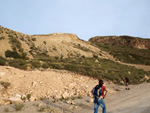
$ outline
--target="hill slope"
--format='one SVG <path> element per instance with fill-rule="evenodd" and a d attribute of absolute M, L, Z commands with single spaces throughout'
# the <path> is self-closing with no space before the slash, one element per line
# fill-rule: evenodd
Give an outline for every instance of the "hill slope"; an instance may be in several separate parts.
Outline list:
<path fill-rule="evenodd" d="M 43 35 L 34 35 L 32 36 L 13 31 L 9 29 L 1 27 L 0 28 L 0 45 L 1 49 L 0 50 L 1 54 L 0 59 L 0 65 L 7 65 L 21 69 L 28 70 L 30 70 L 42 68 L 46 69 L 50 68 L 52 69 L 67 70 L 74 72 L 79 73 L 86 76 L 90 76 L 99 79 L 103 78 L 108 79 L 116 83 L 122 84 L 122 81 L 126 75 L 127 76 L 129 77 L 131 83 L 139 83 L 143 81 L 145 81 L 145 76 L 148 76 L 150 72 L 147 72 L 143 70 L 137 69 L 133 67 L 118 63 L 113 61 L 113 57 L 106 52 L 103 51 L 97 47 L 92 45 L 91 44 L 90 42 L 86 42 L 79 39 L 76 35 L 72 34 L 64 33 L 58 33 Z"/>
<path fill-rule="evenodd" d="M 91 45 L 87 42 L 80 40 L 75 34 L 63 33 L 58 33 L 43 35 L 34 35 L 32 36 L 17 32 L 0 26 L 0 50 L 1 56 L 6 57 L 21 58 L 26 57 L 33 58 L 49 56 L 54 56 L 66 58 L 69 57 L 82 57 L 80 56 L 89 57 L 93 57 L 95 54 L 100 57 L 107 58 L 107 56 L 102 51 L 95 47 Z"/>
<path fill-rule="evenodd" d="M 97 36 L 90 39 L 88 40 L 91 42 L 97 45 L 101 50 L 109 52 L 112 55 L 118 60 L 126 63 L 137 64 L 139 64 L 150 65 L 150 39 L 143 39 L 134 37 L 126 36 Z"/>
<path fill-rule="evenodd" d="M 95 36 L 97 37 L 90 38 L 89 41 L 92 42 L 96 42 L 100 44 L 106 45 L 106 44 L 110 45 L 119 46 L 126 46 L 139 49 L 149 49 L 150 51 L 150 39 L 144 39 L 136 37 L 126 36 Z"/>

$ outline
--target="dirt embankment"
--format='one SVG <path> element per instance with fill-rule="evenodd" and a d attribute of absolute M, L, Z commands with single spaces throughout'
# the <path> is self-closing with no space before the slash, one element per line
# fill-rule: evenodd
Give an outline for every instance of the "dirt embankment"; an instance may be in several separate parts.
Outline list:
<path fill-rule="evenodd" d="M 20 70 L 12 67 L 2 66 L 0 66 L 0 79 L 1 83 L 0 86 L 1 94 L 0 92 L 1 99 L 0 97 L 0 102 L 3 103 L 3 101 L 8 101 L 6 100 L 10 97 L 15 97 L 16 95 L 20 95 L 22 99 L 23 98 L 27 98 L 25 97 L 29 94 L 31 94 L 32 100 L 38 100 L 41 98 L 46 98 L 50 99 L 54 98 L 56 99 L 61 98 L 65 98 L 75 96 L 79 96 L 81 95 L 86 96 L 90 96 L 91 94 L 91 89 L 96 85 L 98 81 L 92 78 L 84 76 L 70 72 L 63 70 L 50 70 L 52 69 L 38 71 L 40 70 L 28 71 Z M 110 93 L 112 93 L 116 91 L 110 90 Z M 10 85 L 8 84 L 9 82 L 10 84 Z"/>

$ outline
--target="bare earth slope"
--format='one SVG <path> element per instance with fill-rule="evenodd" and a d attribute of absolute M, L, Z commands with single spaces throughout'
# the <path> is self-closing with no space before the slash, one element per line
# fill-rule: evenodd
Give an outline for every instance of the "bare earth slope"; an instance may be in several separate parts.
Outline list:
<path fill-rule="evenodd" d="M 64 97 L 63 98 L 74 96 L 78 96 L 83 95 L 85 96 L 90 95 L 91 90 L 97 82 L 98 81 L 94 79 L 89 77 L 63 70 L 53 70 L 51 69 L 39 71 L 40 70 L 28 71 L 20 70 L 12 67 L 2 66 L 0 66 L 0 97 L 0 104 L 4 101 L 8 101 L 6 100 L 10 97 L 14 97 L 18 94 L 22 96 L 25 95 L 30 94 L 37 100 L 41 98 L 47 98 L 51 99 L 56 98 L 56 99 Z M 7 90 L 1 82 L 5 82 L 10 83 L 10 87 L 9 85 Z M 111 89 L 110 93 L 116 92 L 112 90 Z"/>
<path fill-rule="evenodd" d="M 28 58 L 33 58 L 45 56 L 55 56 L 64 58 L 71 57 L 83 57 L 81 56 L 88 57 L 93 57 L 93 55 L 96 55 L 103 58 L 109 58 L 104 54 L 106 53 L 102 51 L 96 47 L 92 45 L 88 42 L 81 40 L 77 37 L 77 35 L 69 33 L 57 33 L 41 35 L 28 35 L 18 32 L 0 26 L 0 56 L 5 57 L 6 57 L 6 53 L 8 50 L 11 51 L 17 51 L 19 54 L 26 53 Z M 22 53 L 19 52 L 21 51 Z"/>

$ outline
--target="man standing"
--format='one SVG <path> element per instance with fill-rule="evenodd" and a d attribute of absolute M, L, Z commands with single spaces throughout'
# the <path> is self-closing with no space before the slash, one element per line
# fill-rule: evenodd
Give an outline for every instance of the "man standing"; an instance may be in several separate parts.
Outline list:
<path fill-rule="evenodd" d="M 129 80 L 126 76 L 125 79 L 126 90 L 130 90 L 129 85 Z"/>
<path fill-rule="evenodd" d="M 106 106 L 104 100 L 105 97 L 107 93 L 106 87 L 104 86 L 103 85 L 103 80 L 99 80 L 99 85 L 97 85 L 93 88 L 92 93 L 94 97 L 94 113 L 98 113 L 98 111 L 99 105 L 100 105 L 102 109 L 102 113 L 106 113 Z"/>

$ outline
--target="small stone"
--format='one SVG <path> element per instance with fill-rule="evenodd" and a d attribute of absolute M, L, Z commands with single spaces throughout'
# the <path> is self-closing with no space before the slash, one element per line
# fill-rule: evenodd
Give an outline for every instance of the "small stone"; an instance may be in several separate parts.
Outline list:
<path fill-rule="evenodd" d="M 28 100 L 23 101 L 26 102 L 28 102 Z"/>
<path fill-rule="evenodd" d="M 32 87 L 35 88 L 37 84 L 37 82 L 35 81 L 32 82 Z"/>
<path fill-rule="evenodd" d="M 16 96 L 14 97 L 21 99 L 21 95 L 20 94 L 16 94 Z"/>
<path fill-rule="evenodd" d="M 63 97 L 60 95 L 56 95 L 52 98 L 57 99 L 59 99 Z"/>
<path fill-rule="evenodd" d="M 27 95 L 22 95 L 21 97 L 22 99 L 27 97 L 25 96 Z"/>
<path fill-rule="evenodd" d="M 11 103 L 8 101 L 3 104 L 5 105 L 9 105 Z"/>
<path fill-rule="evenodd" d="M 31 97 L 29 100 L 32 102 L 36 100 L 36 98 L 35 97 Z"/>
<path fill-rule="evenodd" d="M 21 79 L 25 77 L 24 75 L 19 75 L 18 77 Z"/>
<path fill-rule="evenodd" d="M 41 103 L 37 104 L 37 107 L 42 107 L 42 105 L 44 104 Z"/>
<path fill-rule="evenodd" d="M 150 79 L 146 74 L 144 78 L 147 80 L 149 80 Z"/>
<path fill-rule="evenodd" d="M 71 101 L 73 100 L 68 100 L 67 103 L 70 104 L 75 105 L 75 102 Z"/>
<path fill-rule="evenodd" d="M 69 89 L 73 89 L 76 85 L 76 82 L 72 83 L 71 82 L 68 86 Z"/>
<path fill-rule="evenodd" d="M 91 99 L 87 101 L 90 103 L 93 103 L 93 99 Z"/>
<path fill-rule="evenodd" d="M 68 92 L 64 92 L 64 94 L 62 96 L 64 99 L 68 97 L 69 97 L 69 93 Z"/>
<path fill-rule="evenodd" d="M 95 62 L 98 63 L 100 62 L 96 59 Z"/>
<path fill-rule="evenodd" d="M 75 106 L 75 109 L 79 108 L 77 107 L 79 106 Z"/>

